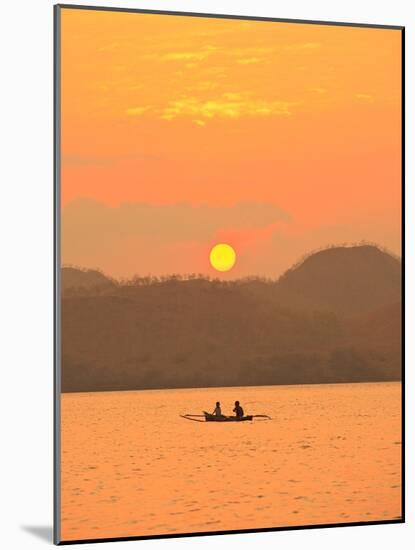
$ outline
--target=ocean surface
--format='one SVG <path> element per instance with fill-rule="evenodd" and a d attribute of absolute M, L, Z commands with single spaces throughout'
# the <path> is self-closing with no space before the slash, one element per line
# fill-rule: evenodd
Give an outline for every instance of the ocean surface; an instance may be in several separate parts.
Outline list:
<path fill-rule="evenodd" d="M 62 394 L 61 501 L 61 540 L 170 534 L 398 519 L 401 515 L 401 383 L 363 383 L 357 384 L 279 386 L 82 393 Z M 269 414 L 273 420 L 236 423 L 200 423 L 183 419 L 178 415 L 212 410 L 219 399 L 224 414 L 230 414 L 237 398 L 247 414 Z"/>

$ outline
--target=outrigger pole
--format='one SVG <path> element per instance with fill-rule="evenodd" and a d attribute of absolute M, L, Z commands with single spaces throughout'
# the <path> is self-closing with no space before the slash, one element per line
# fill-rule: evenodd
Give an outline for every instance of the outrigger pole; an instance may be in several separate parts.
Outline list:
<path fill-rule="evenodd" d="M 188 414 L 184 415 L 180 415 L 180 417 L 190 420 L 196 421 L 199 422 L 205 422 L 205 420 L 200 420 L 197 418 L 205 418 L 205 416 L 203 415 L 195 415 Z"/>

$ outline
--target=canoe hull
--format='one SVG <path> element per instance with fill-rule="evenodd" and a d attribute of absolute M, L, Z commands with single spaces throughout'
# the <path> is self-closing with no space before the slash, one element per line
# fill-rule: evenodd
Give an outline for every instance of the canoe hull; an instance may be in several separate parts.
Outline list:
<path fill-rule="evenodd" d="M 252 415 L 247 415 L 242 417 L 230 416 L 218 416 L 205 412 L 204 411 L 205 419 L 208 422 L 235 422 L 250 421 L 254 420 Z"/>

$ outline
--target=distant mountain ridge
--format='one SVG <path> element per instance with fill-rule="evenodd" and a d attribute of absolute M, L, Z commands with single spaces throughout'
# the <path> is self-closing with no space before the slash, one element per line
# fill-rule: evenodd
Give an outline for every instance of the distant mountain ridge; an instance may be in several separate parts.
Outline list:
<path fill-rule="evenodd" d="M 227 281 L 174 277 L 159 279 L 143 278 L 127 283 L 113 281 L 96 271 L 65 269 L 62 305 L 62 391 L 79 391 L 187 387 L 341 382 L 401 379 L 401 261 L 374 247 L 366 245 L 357 247 L 339 247 L 321 251 L 311 255 L 277 281 L 265 281 L 255 278 Z"/>

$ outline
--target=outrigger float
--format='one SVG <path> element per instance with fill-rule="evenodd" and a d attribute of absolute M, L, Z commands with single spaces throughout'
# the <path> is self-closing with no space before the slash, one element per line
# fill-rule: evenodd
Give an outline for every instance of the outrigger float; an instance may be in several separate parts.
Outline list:
<path fill-rule="evenodd" d="M 199 422 L 232 422 L 253 421 L 254 418 L 259 418 L 265 420 L 271 420 L 271 417 L 267 415 L 246 415 L 241 417 L 233 416 L 227 416 L 223 415 L 219 416 L 204 411 L 202 415 L 194 414 L 190 414 L 180 415 L 182 418 Z"/>

